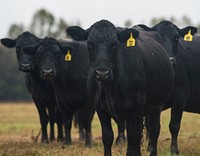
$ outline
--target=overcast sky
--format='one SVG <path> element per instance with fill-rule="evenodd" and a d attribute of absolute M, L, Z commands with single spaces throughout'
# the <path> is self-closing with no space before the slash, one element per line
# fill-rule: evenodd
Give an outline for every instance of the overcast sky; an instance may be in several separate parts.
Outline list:
<path fill-rule="evenodd" d="M 39 9 L 44 8 L 51 12 L 57 19 L 61 17 L 65 19 L 67 23 L 75 23 L 79 20 L 83 28 L 87 28 L 96 21 L 103 19 L 107 19 L 119 26 L 123 26 L 126 20 L 131 20 L 135 24 L 143 23 L 148 25 L 150 20 L 154 17 L 164 17 L 168 18 L 172 16 L 179 18 L 185 15 L 191 18 L 192 22 L 195 24 L 200 23 L 200 0 L 142 0 L 0 0 L 0 38 L 6 37 L 9 27 L 13 23 L 22 23 L 27 26 L 30 22 L 34 13 Z"/>

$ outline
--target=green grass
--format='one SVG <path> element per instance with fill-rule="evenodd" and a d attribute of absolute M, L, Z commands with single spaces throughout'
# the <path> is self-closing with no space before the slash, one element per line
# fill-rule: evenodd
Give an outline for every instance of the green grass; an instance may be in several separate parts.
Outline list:
<path fill-rule="evenodd" d="M 56 142 L 48 144 L 41 144 L 38 139 L 37 143 L 34 142 L 33 138 L 37 135 L 40 130 L 39 118 L 35 107 L 33 104 L 11 103 L 2 103 L 0 106 L 0 156 L 61 156 L 99 156 L 103 155 L 103 146 L 101 140 L 101 130 L 99 121 L 96 115 L 95 116 L 92 125 L 93 136 L 94 144 L 93 148 L 89 149 L 84 146 L 84 142 L 80 142 L 78 139 L 78 130 L 73 127 L 72 132 L 72 141 L 73 145 L 67 146 Z M 182 121 L 181 129 L 179 135 L 179 144 L 180 156 L 200 156 L 200 115 L 196 114 L 184 113 Z M 161 131 L 160 136 L 158 142 L 158 156 L 169 156 L 170 138 L 170 134 L 168 128 L 169 118 L 170 114 L 170 110 L 162 112 L 161 121 Z M 113 156 L 119 156 L 126 155 L 126 146 L 127 145 L 123 144 L 118 146 L 114 145 L 112 149 Z M 142 148 L 142 155 L 146 156 L 148 154 L 146 151 L 146 141 L 144 141 Z M 116 135 L 117 130 L 116 126 L 113 121 L 113 128 Z"/>

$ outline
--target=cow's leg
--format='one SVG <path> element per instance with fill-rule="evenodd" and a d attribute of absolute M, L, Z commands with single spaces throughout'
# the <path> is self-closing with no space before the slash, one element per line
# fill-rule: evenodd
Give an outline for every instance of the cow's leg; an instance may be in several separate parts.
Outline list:
<path fill-rule="evenodd" d="M 150 111 L 148 111 L 149 113 L 147 117 L 148 119 L 148 123 L 147 123 L 149 139 L 148 149 L 150 153 L 150 156 L 157 156 L 157 141 L 159 136 L 160 130 L 160 116 L 162 108 L 161 106 L 156 106 L 158 107 L 154 107 L 150 109 L 147 109 Z"/>
<path fill-rule="evenodd" d="M 86 139 L 86 135 L 84 130 L 84 126 L 81 124 L 79 124 L 79 139 L 80 141 L 84 141 Z"/>
<path fill-rule="evenodd" d="M 91 124 L 93 118 L 94 112 L 94 110 L 90 109 L 92 110 L 88 109 L 90 107 L 85 107 L 87 108 L 83 110 L 79 110 L 78 112 L 79 122 L 79 126 L 83 128 L 80 129 L 84 129 L 82 131 L 84 132 L 85 136 L 85 146 L 90 147 L 92 147 L 92 139 Z"/>
<path fill-rule="evenodd" d="M 84 120 L 84 113 L 80 111 L 79 111 L 75 113 L 75 119 L 77 123 L 76 125 L 78 125 L 79 135 L 79 139 L 80 141 L 84 141 L 86 139 L 84 125 L 85 121 Z"/>
<path fill-rule="evenodd" d="M 171 111 L 171 119 L 169 125 L 169 127 L 171 135 L 171 154 L 179 154 L 178 145 L 178 135 L 180 128 L 181 122 L 184 106 L 185 101 L 183 100 L 178 101 L 179 98 L 177 96 L 177 99 L 173 101 Z"/>
<path fill-rule="evenodd" d="M 126 101 L 126 105 L 129 106 L 134 106 L 134 109 L 133 107 L 128 110 L 127 113 L 126 121 L 127 137 L 127 156 L 141 156 L 141 153 L 140 148 L 142 136 L 143 124 L 143 117 L 144 103 L 144 99 L 145 99 L 143 94 L 137 93 L 134 98 L 133 101 L 127 99 Z"/>
<path fill-rule="evenodd" d="M 84 127 L 85 131 L 85 144 L 87 147 L 91 147 L 92 145 L 92 136 L 91 127 L 92 121 L 94 114 L 94 110 L 89 110 L 87 111 L 83 114 L 87 113 L 86 119 L 85 123 L 86 123 Z"/>
<path fill-rule="evenodd" d="M 92 147 L 92 137 L 91 124 L 91 120 L 88 122 L 87 123 L 85 126 L 85 146 L 90 147 Z"/>
<path fill-rule="evenodd" d="M 59 109 L 58 108 L 59 112 L 58 110 L 59 114 L 57 114 L 61 117 L 62 117 L 60 121 L 59 120 L 59 124 L 58 127 L 60 132 L 59 132 L 61 136 L 62 139 L 62 123 L 64 126 L 64 134 L 65 134 L 63 142 L 64 144 L 69 145 L 71 144 L 71 133 L 72 123 L 73 113 L 68 112 L 68 111 L 61 108 L 58 102 L 57 101 L 57 105 Z"/>
<path fill-rule="evenodd" d="M 125 130 L 125 120 L 121 120 L 121 121 L 117 123 L 118 133 L 118 135 L 115 142 L 116 144 L 117 145 L 121 143 L 125 143 L 126 140 L 124 132 Z"/>
<path fill-rule="evenodd" d="M 178 145 L 178 135 L 180 128 L 181 120 L 183 112 L 183 111 L 178 110 L 174 109 L 171 109 L 171 118 L 169 126 L 170 131 L 171 135 L 171 152 L 172 156 L 174 154 L 179 154 Z"/>
<path fill-rule="evenodd" d="M 84 113 L 87 113 L 88 114 L 86 120 L 85 124 L 86 123 L 87 123 L 85 127 L 85 137 L 86 141 L 85 139 L 85 145 L 89 147 L 93 146 L 92 145 L 92 134 L 91 127 L 93 118 L 95 111 L 93 107 L 91 108 L 92 107 L 87 107 L 90 109 Z"/>
<path fill-rule="evenodd" d="M 170 131 L 171 135 L 171 154 L 179 154 L 178 143 L 178 135 L 180 128 L 182 116 L 186 101 L 187 101 L 189 95 L 189 91 L 186 86 L 185 90 L 184 88 L 177 89 L 179 88 L 175 87 L 176 89 L 173 94 L 171 100 L 171 118 L 169 126 Z"/>
<path fill-rule="evenodd" d="M 72 121 L 72 117 L 73 116 L 64 118 L 64 129 L 65 131 L 64 144 L 69 145 L 72 143 L 71 140 L 71 133 Z"/>
<path fill-rule="evenodd" d="M 131 111 L 127 117 L 126 123 L 127 135 L 127 154 L 125 155 L 130 156 L 141 156 L 140 145 L 141 144 L 142 132 L 143 127 L 142 122 L 142 116 L 140 114 L 136 115 L 134 114 L 138 113 L 136 111 L 132 111 L 132 113 Z"/>
<path fill-rule="evenodd" d="M 104 147 L 104 156 L 110 156 L 112 155 L 111 151 L 112 143 L 113 145 L 113 140 L 114 136 L 111 124 L 111 117 L 100 108 L 100 106 L 96 106 L 98 107 L 96 108 L 98 116 L 100 120 L 102 132 L 102 139 Z"/>
<path fill-rule="evenodd" d="M 71 136 L 72 120 L 74 112 L 71 112 L 69 108 L 68 110 L 68 105 L 63 98 L 65 96 L 61 94 L 63 93 L 61 92 L 60 91 L 54 81 L 52 81 L 52 84 L 54 88 L 55 98 L 56 101 L 56 105 L 58 109 L 60 114 L 61 114 L 64 127 L 64 132 L 65 134 L 63 143 L 67 145 L 70 145 L 71 143 Z"/>
<path fill-rule="evenodd" d="M 63 141 L 63 123 L 62 116 L 58 108 L 56 106 L 56 116 L 55 114 L 56 118 L 55 120 L 56 120 L 58 132 L 57 141 Z"/>
<path fill-rule="evenodd" d="M 54 132 L 55 134 L 54 130 L 55 116 L 55 106 L 50 103 L 49 104 L 48 110 L 49 114 L 50 129 L 50 139 L 51 143 L 53 141 L 55 141 L 55 136 Z"/>
<path fill-rule="evenodd" d="M 50 142 L 48 140 L 47 131 L 48 117 L 45 106 L 34 96 L 32 96 L 34 102 L 36 106 L 37 110 L 39 114 L 39 116 L 42 132 L 41 141 L 42 143 L 46 143 Z"/>

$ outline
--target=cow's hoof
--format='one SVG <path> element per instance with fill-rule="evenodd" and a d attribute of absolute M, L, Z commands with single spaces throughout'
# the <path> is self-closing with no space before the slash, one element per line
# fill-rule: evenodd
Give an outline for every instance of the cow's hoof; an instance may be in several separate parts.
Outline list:
<path fill-rule="evenodd" d="M 118 136 L 115 142 L 116 145 L 122 144 L 126 142 L 126 140 L 125 136 Z"/>
<path fill-rule="evenodd" d="M 179 155 L 179 152 L 177 148 L 173 147 L 171 149 L 171 155 Z"/>

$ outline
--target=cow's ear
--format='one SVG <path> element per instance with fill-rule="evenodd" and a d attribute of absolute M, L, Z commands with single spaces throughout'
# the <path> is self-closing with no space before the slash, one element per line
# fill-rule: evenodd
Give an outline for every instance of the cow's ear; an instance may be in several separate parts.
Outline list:
<path fill-rule="evenodd" d="M 83 41 L 87 40 L 88 36 L 88 32 L 80 27 L 76 26 L 70 26 L 72 27 L 68 27 L 66 30 L 67 35 L 68 35 L 73 39 L 79 41 Z"/>
<path fill-rule="evenodd" d="M 127 41 L 133 38 L 135 40 L 138 36 L 139 35 L 139 31 L 138 31 L 135 29 L 126 29 L 122 31 L 117 33 L 117 36 L 120 42 L 129 42 Z"/>
<path fill-rule="evenodd" d="M 141 24 L 137 25 L 146 31 L 153 31 L 153 29 L 143 24 Z"/>
<path fill-rule="evenodd" d="M 197 28 L 192 26 L 187 26 L 189 27 L 186 27 L 182 29 L 180 29 L 180 33 L 182 37 L 185 37 L 185 35 L 190 35 L 191 33 L 192 37 L 197 31 Z"/>
<path fill-rule="evenodd" d="M 36 53 L 37 47 L 38 46 L 26 46 L 28 47 L 24 47 L 22 50 L 24 54 L 30 55 L 34 55 Z"/>
<path fill-rule="evenodd" d="M 16 44 L 16 40 L 14 39 L 5 38 L 1 39 L 1 44 L 8 48 L 14 48 Z"/>

